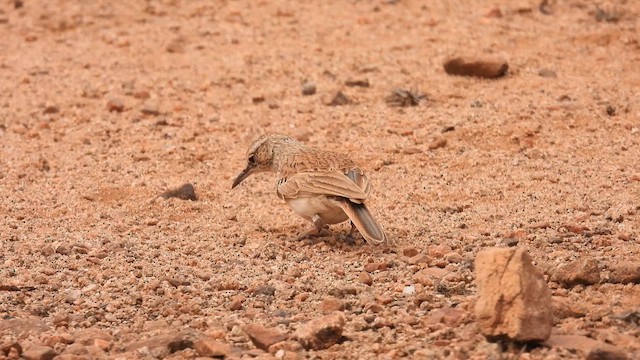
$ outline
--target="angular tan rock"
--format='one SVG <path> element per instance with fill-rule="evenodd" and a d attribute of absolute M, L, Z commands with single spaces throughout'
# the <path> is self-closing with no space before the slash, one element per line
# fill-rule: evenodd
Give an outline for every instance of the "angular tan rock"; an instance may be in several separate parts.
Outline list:
<path fill-rule="evenodd" d="M 600 273 L 598 261 L 591 258 L 582 258 L 559 267 L 551 276 L 551 280 L 560 284 L 566 287 L 572 287 L 576 285 L 592 285 L 600 282 Z"/>
<path fill-rule="evenodd" d="M 287 339 L 286 335 L 275 329 L 270 329 L 258 324 L 249 324 L 242 329 L 248 335 L 250 339 L 256 347 L 265 351 L 268 351 L 269 347 L 274 344 L 280 342 L 284 341 Z"/>
<path fill-rule="evenodd" d="M 542 272 L 533 265 L 529 256 L 525 249 L 521 248 L 497 249 L 486 249 L 478 253 L 475 263 L 476 280 L 478 288 L 478 298 L 475 309 L 476 316 L 481 333 L 489 339 L 499 339 L 504 338 L 517 341 L 543 341 L 549 338 L 553 324 L 553 309 L 550 291 L 543 277 Z"/>
<path fill-rule="evenodd" d="M 294 338 L 298 340 L 306 349 L 320 350 L 329 348 L 340 340 L 345 324 L 345 316 L 341 313 L 336 313 L 336 314 L 320 317 L 312 320 L 298 329 L 294 334 Z"/>
<path fill-rule="evenodd" d="M 194 348 L 199 355 L 205 357 L 226 357 L 231 353 L 231 349 L 230 345 L 221 342 L 214 339 L 205 337 L 198 340 L 194 342 Z"/>

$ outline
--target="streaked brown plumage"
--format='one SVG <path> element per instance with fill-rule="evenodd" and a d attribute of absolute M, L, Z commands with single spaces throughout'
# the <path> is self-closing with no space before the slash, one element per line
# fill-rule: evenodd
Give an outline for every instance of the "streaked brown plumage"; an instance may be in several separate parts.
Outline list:
<path fill-rule="evenodd" d="M 378 244 L 387 240 L 384 232 L 372 215 L 365 204 L 370 192 L 369 180 L 361 169 L 345 155 L 329 151 L 312 148 L 285 135 L 274 134 L 260 136 L 247 150 L 247 167 L 237 176 L 232 185 L 232 189 L 252 174 L 265 171 L 275 172 L 278 178 L 276 190 L 278 196 L 286 202 L 295 213 L 314 223 L 314 228 L 300 235 L 299 239 L 318 233 L 327 225 L 352 220 L 352 232 L 354 227 L 361 233 L 366 241 L 373 244 Z"/>

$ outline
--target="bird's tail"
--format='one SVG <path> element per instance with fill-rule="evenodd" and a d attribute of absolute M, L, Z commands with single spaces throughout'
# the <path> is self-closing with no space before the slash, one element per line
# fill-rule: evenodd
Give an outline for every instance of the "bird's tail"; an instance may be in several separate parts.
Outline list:
<path fill-rule="evenodd" d="M 340 201 L 340 205 L 351 221 L 369 244 L 380 244 L 386 241 L 386 237 L 382 228 L 377 222 L 364 204 L 355 203 L 348 200 Z"/>

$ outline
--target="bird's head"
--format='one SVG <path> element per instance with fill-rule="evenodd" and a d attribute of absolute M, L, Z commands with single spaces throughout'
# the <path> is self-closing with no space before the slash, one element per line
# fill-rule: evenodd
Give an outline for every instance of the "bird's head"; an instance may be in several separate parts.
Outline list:
<path fill-rule="evenodd" d="M 232 185 L 232 189 L 234 188 L 251 175 L 262 172 L 272 171 L 276 170 L 274 161 L 274 157 L 279 149 L 284 145 L 291 144 L 299 144 L 297 141 L 285 135 L 277 134 L 272 134 L 270 135 L 263 135 L 261 136 L 253 142 L 247 151 L 246 156 L 247 163 L 245 168 L 235 179 Z"/>

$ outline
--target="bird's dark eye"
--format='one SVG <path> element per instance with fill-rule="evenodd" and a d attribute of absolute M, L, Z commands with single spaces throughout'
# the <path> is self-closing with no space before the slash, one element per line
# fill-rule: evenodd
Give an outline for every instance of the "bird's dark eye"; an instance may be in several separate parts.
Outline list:
<path fill-rule="evenodd" d="M 249 163 L 253 165 L 256 165 L 256 162 L 255 155 L 251 155 L 248 160 Z"/>

